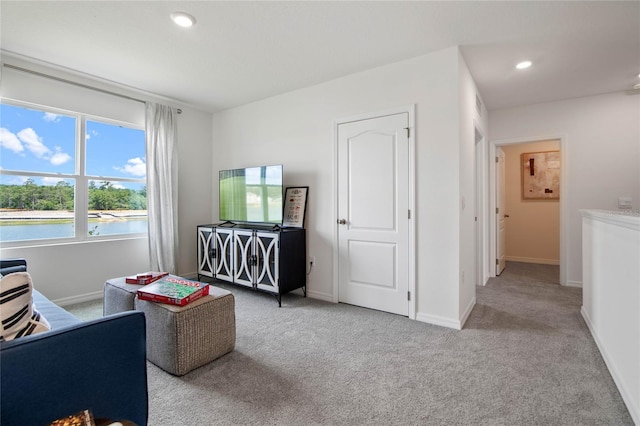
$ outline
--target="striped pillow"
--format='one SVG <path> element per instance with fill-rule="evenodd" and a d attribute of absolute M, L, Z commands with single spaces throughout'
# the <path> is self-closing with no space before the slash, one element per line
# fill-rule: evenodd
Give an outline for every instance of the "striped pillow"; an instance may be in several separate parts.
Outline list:
<path fill-rule="evenodd" d="M 0 311 L 1 333 L 0 340 L 12 340 L 16 338 L 49 330 L 50 326 L 46 319 L 36 310 L 32 300 L 32 293 L 33 285 L 29 273 L 25 272 L 16 272 L 3 276 L 0 280 Z"/>

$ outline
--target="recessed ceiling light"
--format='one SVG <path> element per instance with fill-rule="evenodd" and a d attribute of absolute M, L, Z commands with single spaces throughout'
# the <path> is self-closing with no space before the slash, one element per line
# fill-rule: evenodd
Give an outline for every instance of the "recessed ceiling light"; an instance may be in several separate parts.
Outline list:
<path fill-rule="evenodd" d="M 530 61 L 522 61 L 516 65 L 516 68 L 521 70 L 524 69 L 529 68 L 532 64 L 532 62 Z"/>
<path fill-rule="evenodd" d="M 191 15 L 184 12 L 175 12 L 170 14 L 172 20 L 178 25 L 184 27 L 190 27 L 194 25 L 196 21 L 194 17 Z"/>

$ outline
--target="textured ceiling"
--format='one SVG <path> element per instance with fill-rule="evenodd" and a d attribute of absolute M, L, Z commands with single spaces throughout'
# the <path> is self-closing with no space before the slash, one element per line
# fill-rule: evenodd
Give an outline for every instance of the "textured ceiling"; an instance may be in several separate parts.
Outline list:
<path fill-rule="evenodd" d="M 208 1 L 2 1 L 0 5 L 0 45 L 4 53 L 15 53 L 165 96 L 213 112 L 315 84 L 367 69 L 459 45 L 489 110 L 629 89 L 640 80 L 640 2 L 545 1 L 412 1 L 338 1 L 230 2 Z M 197 17 L 197 24 L 189 29 L 177 28 L 168 17 L 173 11 L 185 11 Z M 535 63 L 526 71 L 516 72 L 514 64 L 525 57 Z"/>

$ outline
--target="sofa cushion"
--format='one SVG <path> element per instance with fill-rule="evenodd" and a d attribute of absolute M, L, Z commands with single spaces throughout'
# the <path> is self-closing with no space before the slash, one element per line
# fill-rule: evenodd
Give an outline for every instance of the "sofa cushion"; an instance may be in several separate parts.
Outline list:
<path fill-rule="evenodd" d="M 51 301 L 34 288 L 33 293 L 33 301 L 36 308 L 48 321 L 52 330 L 58 329 L 69 325 L 81 323 L 82 321 L 68 311 Z"/>
<path fill-rule="evenodd" d="M 29 273 L 25 272 L 16 272 L 5 276 L 0 279 L 0 340 L 12 340 L 16 338 L 41 332 L 50 330 L 50 326 L 46 319 L 34 308 L 32 295 L 33 291 L 33 284 Z"/>
<path fill-rule="evenodd" d="M 19 272 L 26 272 L 27 270 L 26 264 L 26 260 L 22 259 L 0 259 L 0 275 L 3 276 L 8 275 L 12 273 Z"/>

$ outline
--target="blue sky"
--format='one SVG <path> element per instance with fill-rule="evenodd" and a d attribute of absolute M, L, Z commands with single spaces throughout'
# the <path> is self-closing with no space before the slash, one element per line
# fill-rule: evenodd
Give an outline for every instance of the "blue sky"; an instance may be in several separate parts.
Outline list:
<path fill-rule="evenodd" d="M 76 161 L 75 135 L 76 123 L 75 117 L 22 108 L 0 103 L 0 167 L 5 170 L 33 171 L 51 173 L 74 174 Z M 109 177 L 144 178 L 146 174 L 144 131 L 87 120 L 86 128 L 87 146 L 86 175 Z M 2 176 L 1 183 L 20 183 L 21 178 Z M 35 179 L 37 184 L 55 184 L 59 179 Z M 141 185 L 122 184 L 124 186 L 138 189 Z"/>

